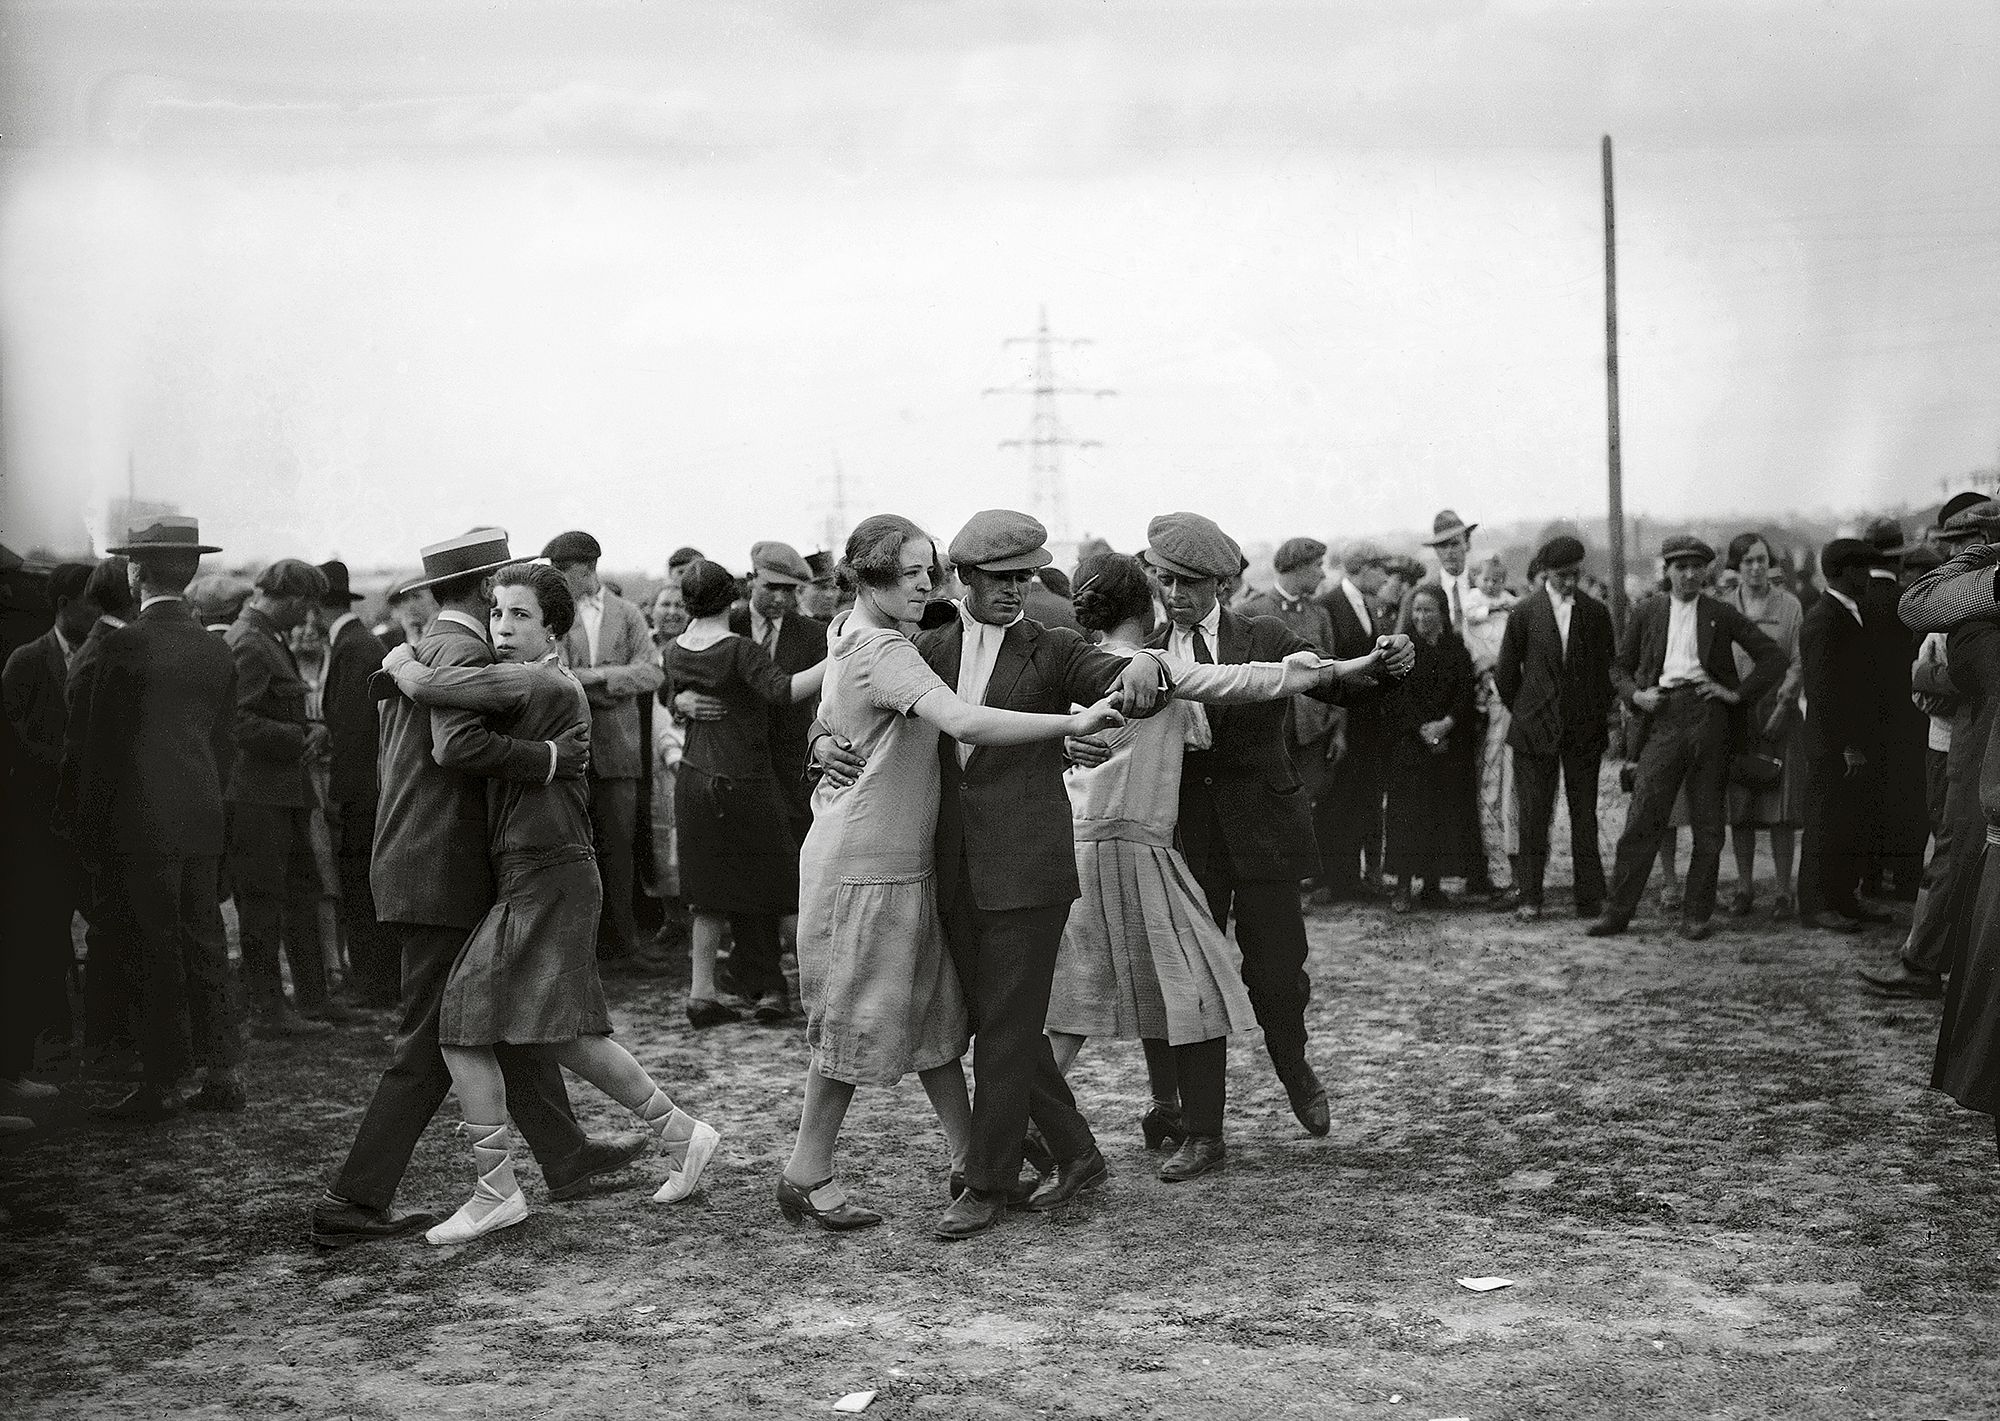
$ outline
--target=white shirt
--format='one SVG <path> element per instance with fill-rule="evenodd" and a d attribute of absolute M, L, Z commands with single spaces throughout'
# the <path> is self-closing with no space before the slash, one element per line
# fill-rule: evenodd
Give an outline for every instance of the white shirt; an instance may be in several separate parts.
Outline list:
<path fill-rule="evenodd" d="M 751 610 L 751 629 L 752 639 L 762 648 L 774 656 L 778 637 L 782 634 L 783 618 L 767 619 L 755 610 L 754 605 Z"/>
<path fill-rule="evenodd" d="M 1662 689 L 1682 685 L 1698 684 L 1709 679 L 1699 661 L 1697 627 L 1698 596 L 1686 602 L 1670 597 L 1670 617 L 1665 653 L 1659 684 Z"/>
<path fill-rule="evenodd" d="M 53 631 L 62 654 L 66 668 L 70 663 L 74 656 L 76 649 L 62 633 L 59 627 L 52 627 Z"/>
<path fill-rule="evenodd" d="M 996 626 L 982 622 L 973 617 L 967 605 L 962 601 L 958 604 L 963 630 L 960 662 L 956 693 L 961 700 L 974 705 L 982 705 L 1006 630 L 1020 620 L 1022 614 L 1018 614 L 1007 626 Z M 960 742 L 956 748 L 961 765 L 965 764 L 976 747 Z"/>
<path fill-rule="evenodd" d="M 1190 708 L 1194 713 L 1190 720 L 1200 722 L 1199 726 L 1190 725 L 1183 739 L 1188 748 L 1206 749 L 1211 747 L 1212 739 L 1205 706 L 1194 702 Z M 1170 654 L 1190 662 L 1199 662 L 1201 658 L 1195 656 L 1194 627 L 1185 627 L 1173 622 L 1167 649 Z M 1212 663 L 1219 661 L 1219 623 L 1221 605 L 1219 600 L 1196 626 L 1201 630 Z"/>
<path fill-rule="evenodd" d="M 1439 572 L 1439 584 L 1445 593 L 1447 601 L 1448 621 L 1455 632 L 1463 633 L 1466 610 L 1474 587 L 1468 570 L 1455 576 L 1447 574 L 1440 565 Z"/>
<path fill-rule="evenodd" d="M 1566 657 L 1567 647 L 1574 605 L 1574 597 L 1562 597 L 1551 588 L 1549 592 L 1550 601 L 1559 633 L 1561 644 Z"/>
<path fill-rule="evenodd" d="M 589 652 L 589 665 L 596 666 L 599 659 L 600 634 L 604 610 L 603 592 L 601 590 L 585 598 L 577 599 L 576 608 L 576 620 L 585 630 Z"/>

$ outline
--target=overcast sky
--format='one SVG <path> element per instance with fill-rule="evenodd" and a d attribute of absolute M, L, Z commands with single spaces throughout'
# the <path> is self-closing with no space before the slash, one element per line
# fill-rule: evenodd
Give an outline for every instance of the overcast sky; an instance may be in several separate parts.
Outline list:
<path fill-rule="evenodd" d="M 0 3 L 0 435 L 7 543 L 82 546 L 133 469 L 140 495 L 175 500 L 234 554 L 409 562 L 417 546 L 493 521 L 527 545 L 571 525 L 596 531 L 614 566 L 654 567 L 683 542 L 739 565 L 757 537 L 819 546 L 840 464 L 849 516 L 900 510 L 947 535 L 978 507 L 1032 505 L 1025 454 L 996 445 L 1026 432 L 1029 401 L 980 393 L 1023 379 L 1036 316 L 1094 343 L 1063 355 L 1066 376 L 1117 395 L 1064 402 L 1071 432 L 1103 443 L 1068 455 L 1070 525 L 1132 548 L 1155 511 L 1205 510 L 1245 542 L 1418 529 L 1442 505 L 1484 522 L 1602 512 L 1605 454 L 1599 135 L 1617 145 L 1627 508 L 1650 516 L 1920 502 L 2000 450 L 2000 4 L 1946 3 L 1127 3 L 240 3 Z"/>

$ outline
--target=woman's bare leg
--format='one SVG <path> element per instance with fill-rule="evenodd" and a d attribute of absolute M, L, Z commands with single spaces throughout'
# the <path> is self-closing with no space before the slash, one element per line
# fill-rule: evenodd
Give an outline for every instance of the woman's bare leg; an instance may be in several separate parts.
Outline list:
<path fill-rule="evenodd" d="M 809 1069 L 806 1084 L 806 1097 L 794 1150 L 784 1171 L 784 1177 L 798 1187 L 809 1190 L 834 1176 L 833 1155 L 855 1088 L 852 1084 L 834 1080 L 822 1074 L 815 1065 Z"/>
<path fill-rule="evenodd" d="M 714 1000 L 718 995 L 716 980 L 716 963 L 727 926 L 726 916 L 698 911 L 693 916 L 690 953 L 691 981 L 689 995 L 691 1000 Z"/>
<path fill-rule="evenodd" d="M 955 1060 L 950 1063 L 921 1072 L 920 1079 L 946 1137 L 954 1171 L 962 1172 L 971 1141 L 971 1105 L 961 1060 Z"/>

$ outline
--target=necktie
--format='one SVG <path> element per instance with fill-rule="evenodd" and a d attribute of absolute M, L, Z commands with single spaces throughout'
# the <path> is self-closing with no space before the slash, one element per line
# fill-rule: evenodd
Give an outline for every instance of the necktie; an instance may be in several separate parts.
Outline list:
<path fill-rule="evenodd" d="M 1463 619 L 1459 587 L 1455 579 L 1448 584 L 1450 600 L 1452 624 L 1454 632 L 1462 633 L 1463 627 Z"/>
<path fill-rule="evenodd" d="M 1192 629 L 1192 637 L 1194 652 L 1194 660 L 1200 664 L 1214 664 L 1214 659 L 1201 628 L 1197 626 Z"/>
<path fill-rule="evenodd" d="M 779 625 L 775 620 L 766 620 L 764 626 L 764 634 L 758 645 L 774 658 Z"/>

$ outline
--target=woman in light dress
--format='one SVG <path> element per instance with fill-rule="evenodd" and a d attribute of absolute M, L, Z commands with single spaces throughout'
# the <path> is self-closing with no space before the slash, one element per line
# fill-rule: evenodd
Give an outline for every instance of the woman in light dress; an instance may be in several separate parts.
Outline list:
<path fill-rule="evenodd" d="M 1475 584 L 1464 606 L 1464 643 L 1471 656 L 1476 683 L 1476 707 L 1484 716 L 1485 730 L 1479 753 L 1478 783 L 1482 841 L 1490 874 L 1496 883 L 1515 884 L 1514 871 L 1519 852 L 1518 814 L 1510 746 L 1506 743 L 1512 717 L 1497 691 L 1494 676 L 1507 623 L 1518 600 L 1508 588 L 1506 564 L 1495 554 L 1475 568 Z"/>
<path fill-rule="evenodd" d="M 843 788 L 823 780 L 813 796 L 813 822 L 800 858 L 799 969 L 812 1057 L 796 1146 L 777 1184 L 777 1206 L 791 1222 L 810 1218 L 837 1232 L 881 1223 L 882 1214 L 850 1203 L 835 1177 L 833 1155 L 856 1086 L 892 1084 L 915 1070 L 936 1112 L 959 1172 L 970 1140 L 971 1112 L 961 1061 L 969 1039 L 963 995 L 945 944 L 936 898 L 933 838 L 940 797 L 938 735 L 974 745 L 1016 744 L 1088 734 L 1124 723 L 1109 701 L 1073 715 L 1026 714 L 966 703 L 932 672 L 909 638 L 940 575 L 933 540 L 907 518 L 879 514 L 861 522 L 848 541 L 840 575 L 857 590 L 854 606 L 834 621 L 818 721 L 867 758 L 859 777 Z"/>
<path fill-rule="evenodd" d="M 1094 1036 L 1143 1041 L 1154 1100 L 1140 1125 L 1150 1147 L 1176 1141 L 1181 1148 L 1158 1172 L 1168 1183 L 1190 1179 L 1222 1163 L 1227 1038 L 1256 1022 L 1227 938 L 1214 922 L 1191 870 L 1174 845 L 1183 754 L 1189 748 L 1209 748 L 1209 722 L 1200 705 L 1268 701 L 1302 693 L 1334 679 L 1368 674 L 1380 654 L 1337 664 L 1304 650 L 1280 662 L 1225 664 L 1170 663 L 1175 698 L 1154 716 L 1096 737 L 1112 754 L 1093 768 L 1073 768 L 1065 778 L 1072 806 L 1081 897 L 1071 908 L 1056 966 L 1046 1026 L 1057 1063 L 1066 1073 L 1086 1039 Z M 1138 558 L 1102 553 L 1079 564 L 1075 580 L 1076 618 L 1109 652 L 1136 655 L 1155 627 L 1151 584 Z"/>
<path fill-rule="evenodd" d="M 439 1008 L 438 1036 L 473 1146 L 478 1177 L 474 1194 L 455 1214 L 425 1235 L 435 1245 L 462 1243 L 526 1219 L 528 1205 L 512 1171 L 505 1082 L 493 1050 L 494 1045 L 534 1046 L 629 1109 L 655 1136 L 672 1166 L 654 1200 L 670 1204 L 691 1195 L 719 1144 L 718 1132 L 679 1109 L 631 1054 L 613 1040 L 594 949 L 602 892 L 593 850 L 586 780 L 569 779 L 540 784 L 496 780 L 489 783 L 489 845 L 497 886 L 497 901 L 471 935 L 451 970 Z M 417 661 L 406 644 L 393 650 L 383 663 L 404 693 L 420 704 L 457 706 L 485 712 L 503 734 L 544 741 L 591 723 L 584 690 L 560 663 L 560 643 L 574 621 L 574 598 L 561 575 L 545 565 L 515 564 L 495 574 L 490 629 L 498 665 L 435 669 Z"/>
<path fill-rule="evenodd" d="M 1789 665 L 1781 684 L 1748 710 L 1745 728 L 1752 746 L 1781 760 L 1783 767 L 1775 784 L 1762 789 L 1731 782 L 1727 787 L 1725 804 L 1739 880 L 1725 910 L 1732 916 L 1746 916 L 1754 910 L 1753 882 L 1757 830 L 1767 831 L 1774 863 L 1773 919 L 1783 920 L 1794 916 L 1794 847 L 1803 816 L 1805 785 L 1804 720 L 1798 706 L 1803 680 L 1801 640 L 1803 613 L 1797 598 L 1772 580 L 1773 558 L 1769 544 L 1756 532 L 1734 537 L 1728 549 L 1726 564 L 1739 575 L 1736 587 L 1723 595 L 1786 653 Z M 1738 676 L 1748 675 L 1750 658 L 1737 647 Z"/>

